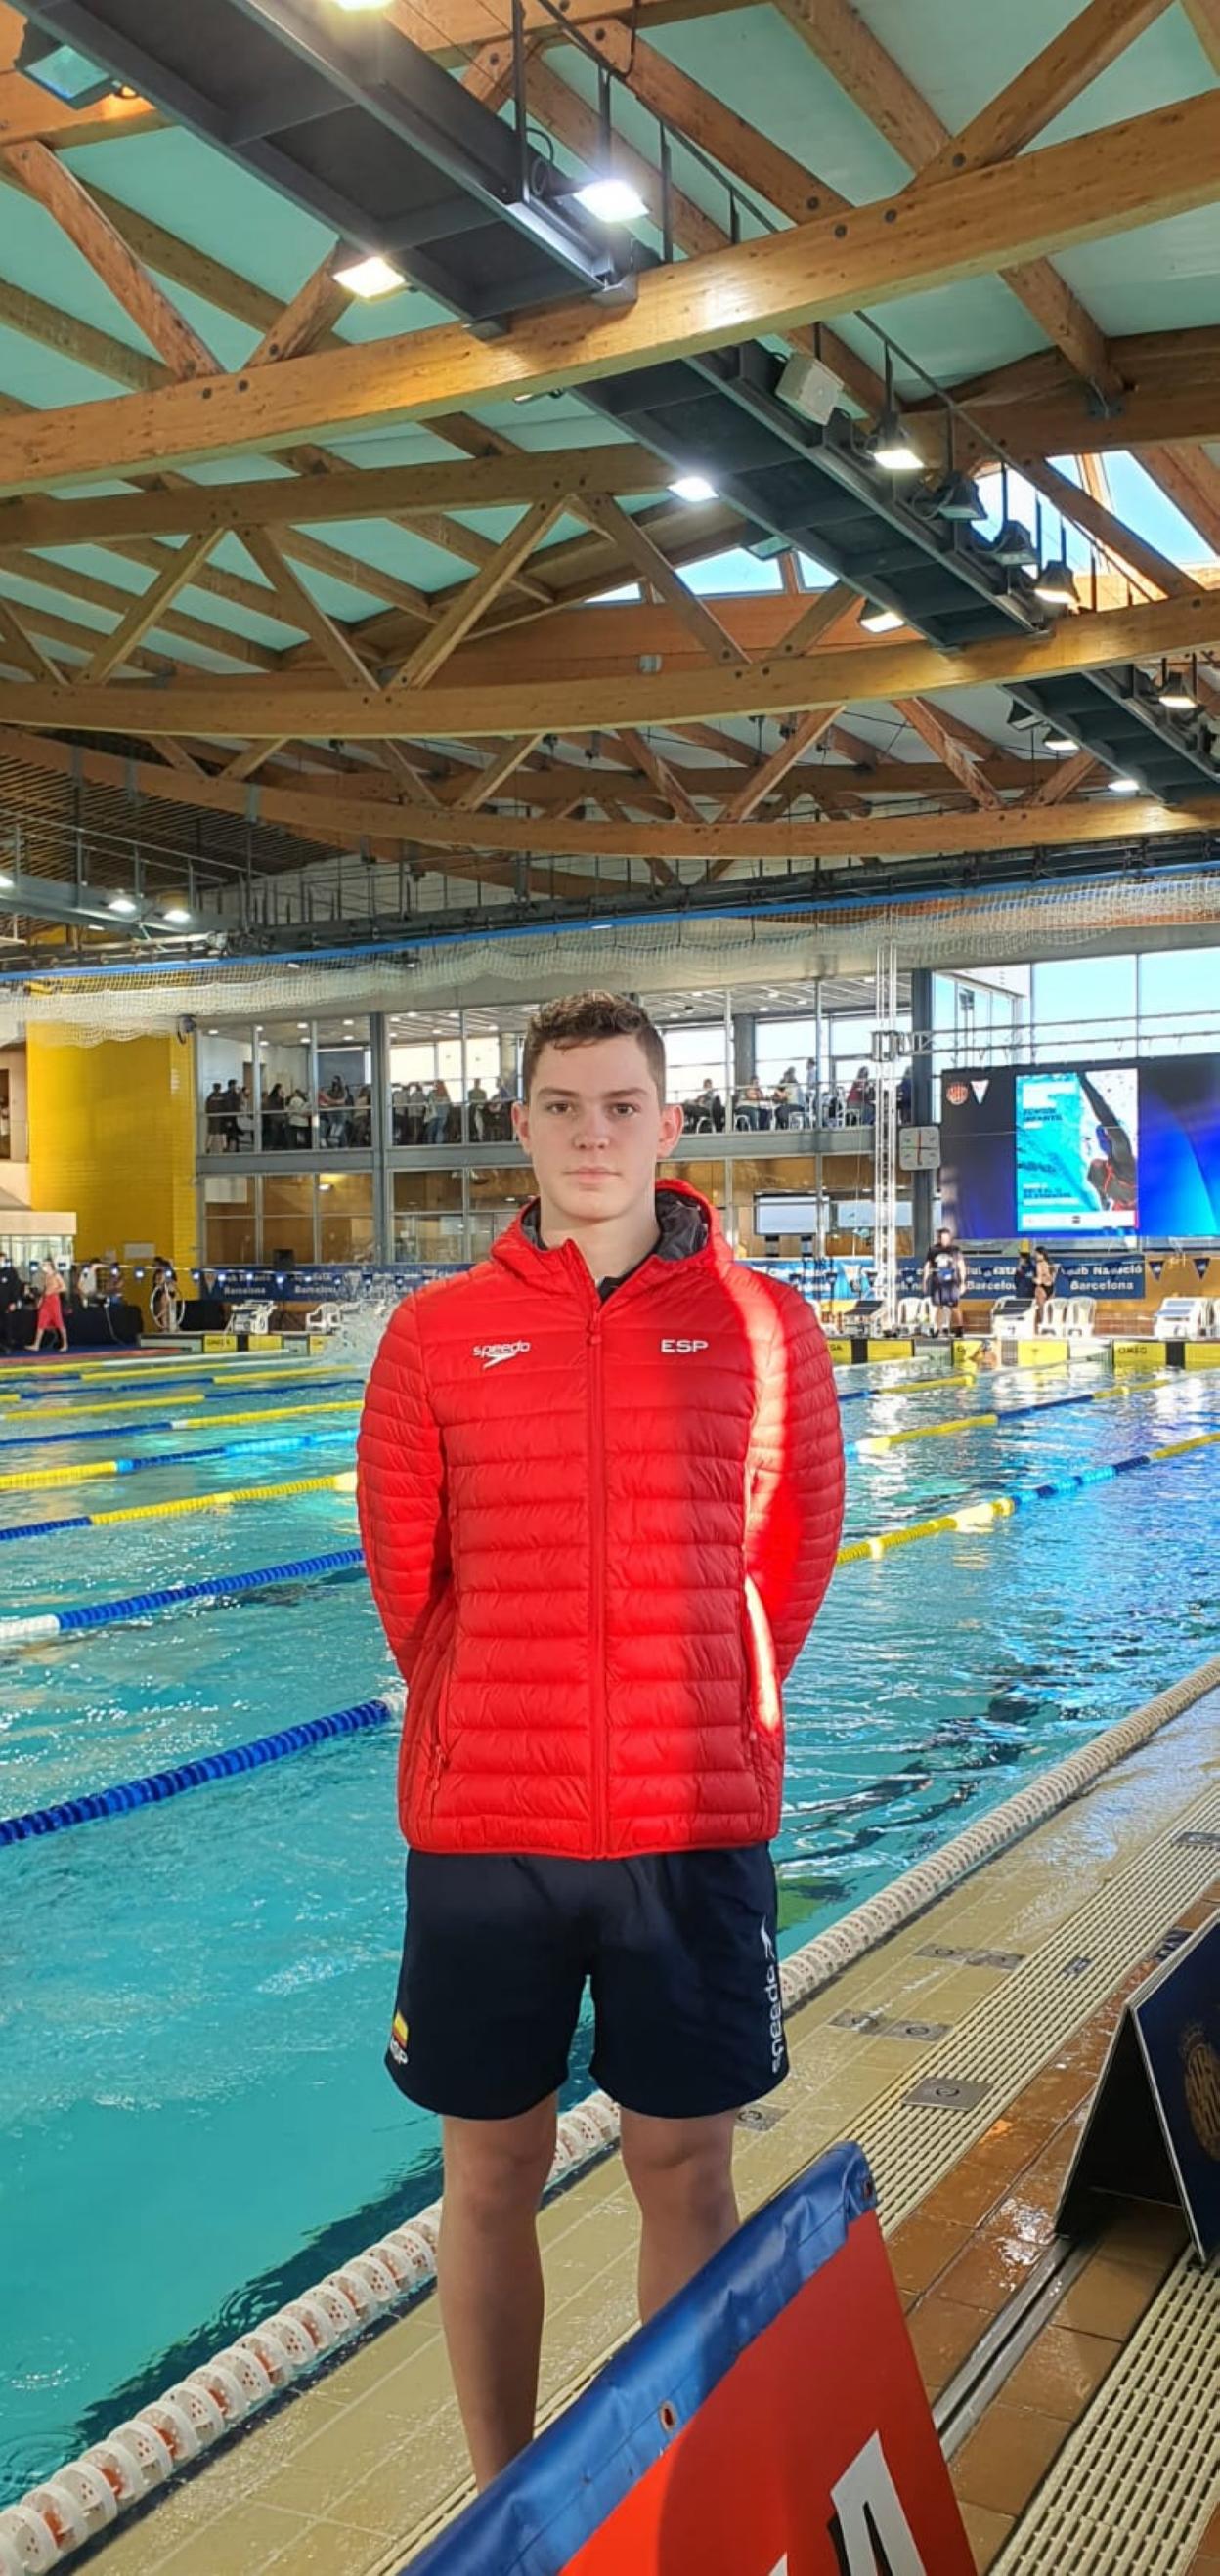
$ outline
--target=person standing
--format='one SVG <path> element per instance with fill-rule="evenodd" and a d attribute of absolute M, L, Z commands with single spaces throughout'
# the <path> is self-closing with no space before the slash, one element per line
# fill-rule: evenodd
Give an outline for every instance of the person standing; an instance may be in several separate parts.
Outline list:
<path fill-rule="evenodd" d="M 35 1335 L 32 1347 L 36 1354 L 40 1349 L 44 1332 L 57 1335 L 59 1351 L 67 1352 L 68 1340 L 63 1311 L 63 1280 L 57 1267 L 48 1259 L 42 1263 L 40 1277 L 40 1296 L 36 1316 Z"/>
<path fill-rule="evenodd" d="M 428 1286 L 397 1308 L 371 1370 L 357 1446 L 361 1529 L 374 1597 L 410 1695 L 398 1771 L 401 1821 L 408 1842 L 406 1939 L 386 2066 L 404 2095 L 442 2114 L 445 2186 L 438 2266 L 442 2323 L 477 2480 L 484 2485 L 531 2439 L 544 2308 L 535 2214 L 553 2157 L 557 2102 L 587 1978 L 595 1998 L 594 2074 L 621 2106 L 624 2169 L 641 2210 L 640 2309 L 649 2317 L 736 2229 L 732 2160 L 736 2113 L 786 2073 L 776 1954 L 776 1890 L 769 1845 L 778 1828 L 783 1770 L 782 1688 L 828 1585 L 841 1526 L 844 1466 L 833 1374 L 817 1317 L 797 1292 L 734 1261 L 709 1202 L 656 1172 L 681 1133 L 658 1030 L 630 998 L 594 992 L 547 1004 L 530 1023 L 514 1125 L 539 1193 L 472 1272 Z"/>
<path fill-rule="evenodd" d="M 949 1227 L 942 1226 L 923 1263 L 923 1287 L 933 1306 L 933 1332 L 961 1332 L 965 1329 L 962 1307 L 967 1275 L 964 1258 Z"/>
<path fill-rule="evenodd" d="M 1038 1245 L 1034 1258 L 1034 1279 L 1033 1292 L 1035 1333 L 1044 1332 L 1046 1312 L 1053 1296 L 1057 1277 L 1057 1269 L 1044 1246 Z"/>

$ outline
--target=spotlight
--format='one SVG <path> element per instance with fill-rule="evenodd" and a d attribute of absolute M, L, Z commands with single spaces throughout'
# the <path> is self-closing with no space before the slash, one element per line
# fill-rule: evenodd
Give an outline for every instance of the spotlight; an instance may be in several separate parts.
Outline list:
<path fill-rule="evenodd" d="M 373 254 L 333 271 L 336 283 L 360 300 L 371 300 L 403 289 L 407 282 L 402 273 L 381 255 Z"/>
<path fill-rule="evenodd" d="M 1045 747 L 1049 752 L 1065 754 L 1077 752 L 1081 748 L 1076 739 L 1063 733 L 1048 733 L 1045 740 Z"/>
<path fill-rule="evenodd" d="M 13 889 L 15 880 L 6 872 L 0 872 L 0 891 L 8 891 Z"/>
<path fill-rule="evenodd" d="M 162 917 L 165 924 L 172 927 L 189 926 L 192 916 L 189 910 L 179 905 L 171 905 L 164 910 Z"/>
<path fill-rule="evenodd" d="M 676 497 L 689 504 L 709 503 L 719 498 L 716 486 L 706 477 L 696 472 L 679 476 L 670 483 L 669 489 Z"/>
<path fill-rule="evenodd" d="M 987 511 L 975 481 L 955 471 L 947 476 L 932 497 L 931 505 L 934 515 L 946 521 L 966 524 L 985 520 Z"/>
<path fill-rule="evenodd" d="M 1167 711 L 1189 713 L 1195 711 L 1198 702 L 1185 673 L 1175 672 L 1165 674 L 1157 694 L 1159 703 Z"/>
<path fill-rule="evenodd" d="M 1009 568 L 1035 570 L 1038 562 L 1037 550 L 1029 530 L 1018 520 L 1006 519 L 993 542 L 992 551 L 996 561 Z"/>
<path fill-rule="evenodd" d="M 598 220 L 609 225 L 623 225 L 643 218 L 648 211 L 637 190 L 626 180 L 612 174 L 604 174 L 590 180 L 575 191 L 576 201 Z"/>
<path fill-rule="evenodd" d="M 112 77 L 94 61 L 71 45 L 53 42 L 43 32 L 27 22 L 16 58 L 15 69 L 62 103 L 75 108 L 85 108 L 114 93 L 116 85 Z"/>
<path fill-rule="evenodd" d="M 1134 777 L 1126 774 L 1117 774 L 1110 777 L 1106 782 L 1107 791 L 1116 795 L 1125 796 L 1140 792 L 1140 781 Z"/>
<path fill-rule="evenodd" d="M 906 620 L 897 612 L 887 607 L 872 607 L 861 614 L 859 621 L 861 628 L 873 634 L 880 634 L 892 631 L 902 626 Z"/>
<path fill-rule="evenodd" d="M 107 908 L 113 914 L 124 917 L 132 917 L 138 913 L 139 907 L 137 903 L 130 895 L 119 893 L 109 899 Z"/>
<path fill-rule="evenodd" d="M 1059 558 L 1051 562 L 1040 570 L 1034 584 L 1035 595 L 1046 605 L 1068 609 L 1077 606 L 1077 596 L 1074 575 L 1065 558 Z"/>
<path fill-rule="evenodd" d="M 895 409 L 886 409 L 869 444 L 872 461 L 883 470 L 896 475 L 917 474 L 923 472 L 923 460 L 911 443 L 903 428 L 900 416 Z"/>

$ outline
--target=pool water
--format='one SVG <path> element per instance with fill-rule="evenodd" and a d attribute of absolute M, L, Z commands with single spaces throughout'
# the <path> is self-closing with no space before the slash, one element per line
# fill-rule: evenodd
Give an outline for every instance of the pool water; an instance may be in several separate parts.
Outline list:
<path fill-rule="evenodd" d="M 402 1860 L 394 1809 L 395 1729 L 386 1726 L 149 1810 L 0 1851 L 0 2372 L 7 2394 L 0 2443 L 0 2499 L 19 2493 L 240 2331 L 432 2197 L 438 2187 L 436 2123 L 404 2103 L 381 2071 L 401 1938 Z M 1220 1450 L 1206 1450 L 969 1534 L 949 1534 L 840 1571 L 787 1692 L 789 1759 L 779 1857 L 784 1947 L 804 1941 L 1062 1754 L 1217 1650 L 1220 1570 L 1210 1536 L 1220 1487 Z M 357 1575 L 0 1653 L 0 1814 L 22 1811 L 370 1697 L 393 1677 L 366 1584 Z M 1220 1426 L 1220 1386 L 1183 1375 L 1162 1386 L 849 1462 L 849 1533 L 859 1534 Z M 352 1544 L 352 1498 L 325 1492 L 221 1512 L 0 1545 L 0 1616 L 95 1601 Z M 0 1493 L 0 1526 L 344 1467 L 352 1458 L 351 1417 L 336 1417 L 333 1443 L 295 1459 L 214 1460 L 47 1492 Z M 848 1437 L 1068 1393 L 1067 1377 L 886 1396 L 886 1372 L 842 1371 Z M 190 1447 L 189 1434 L 125 1436 L 114 1455 Z M 59 1444 L 19 1453 L 23 1472 L 87 1455 Z M 580 2051 L 569 2090 L 588 2082 Z"/>

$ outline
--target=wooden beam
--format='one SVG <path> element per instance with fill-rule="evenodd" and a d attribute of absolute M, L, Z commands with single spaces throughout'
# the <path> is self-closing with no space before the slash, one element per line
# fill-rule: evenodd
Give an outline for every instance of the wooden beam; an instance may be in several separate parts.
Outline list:
<path fill-rule="evenodd" d="M 851 864 L 859 858 L 947 855 L 1114 842 L 1120 819 L 1105 799 L 1054 808 L 1025 803 L 986 813 L 977 811 L 737 825 L 579 825 L 530 817 L 466 816 L 354 794 L 352 780 L 337 783 L 329 799 L 276 787 L 260 789 L 261 819 L 326 844 L 350 844 L 352 835 L 409 840 L 446 853 L 436 864 L 456 870 L 461 862 L 449 855 L 451 843 L 578 863 L 583 857 L 713 861 L 727 856 L 787 871 L 795 861 Z M 129 788 L 180 806 L 246 816 L 246 784 L 180 776 L 160 765 L 15 730 L 0 735 L 0 752 L 48 772 Z M 1121 842 L 1220 829 L 1220 798 L 1206 798 L 1186 809 L 1167 808 L 1150 799 L 1127 800 L 1121 815 Z M 586 889 L 605 898 L 606 884 L 590 876 Z"/>
<path fill-rule="evenodd" d="M 481 614 L 538 545 L 563 513 L 564 503 L 538 502 L 530 507 L 409 656 L 387 686 L 387 698 L 397 700 L 408 690 L 422 688 L 465 636 Z"/>
<path fill-rule="evenodd" d="M 773 753 L 751 774 L 723 808 L 719 821 L 730 826 L 744 823 L 768 797 L 800 760 L 804 751 L 826 734 L 835 721 L 837 710 L 811 710 L 795 724 Z"/>
<path fill-rule="evenodd" d="M 936 710 L 919 698 L 910 697 L 894 700 L 896 710 L 933 751 L 937 758 L 979 806 L 998 807 L 1001 801 L 996 789 Z"/>
<path fill-rule="evenodd" d="M 2 146 L 5 165 L 16 174 L 72 242 L 177 378 L 214 374 L 216 362 L 209 349 L 136 258 L 84 186 L 43 142 L 28 142 Z"/>
<path fill-rule="evenodd" d="M 860 606 L 860 596 L 849 583 L 837 582 L 814 596 L 784 637 L 781 649 L 786 658 L 802 655 Z"/>
<path fill-rule="evenodd" d="M 1036 788 L 1032 802 L 1040 806 L 1062 804 L 1082 787 L 1101 775 L 1102 765 L 1093 754 L 1082 750 L 1063 760 L 1055 772 Z"/>
<path fill-rule="evenodd" d="M 499 793 L 543 739 L 541 731 L 522 735 L 504 745 L 497 755 L 462 786 L 453 801 L 455 808 L 465 811 L 476 811 Z"/>
<path fill-rule="evenodd" d="M 1004 160 L 1023 150 L 1152 25 L 1170 5 L 1170 0 L 1089 0 L 1063 30 L 920 169 L 921 180 L 933 180 L 960 169 Z"/>
<path fill-rule="evenodd" d="M 35 143 L 73 149 L 157 130 L 164 121 L 158 111 L 141 98 L 123 99 L 115 95 L 101 99 L 88 109 L 74 109 L 11 69 L 0 75 L 0 134 L 12 145 Z"/>
<path fill-rule="evenodd" d="M 643 581 L 653 586 L 711 658 L 722 661 L 740 660 L 740 649 L 705 602 L 686 584 L 644 526 L 614 500 L 586 497 L 581 504 L 582 517 L 616 545 Z"/>
<path fill-rule="evenodd" d="M 264 334 L 247 363 L 252 366 L 271 363 L 307 353 L 329 335 L 352 301 L 351 290 L 339 284 L 333 272 L 337 254 L 333 249 L 318 267 L 310 274 L 275 322 Z"/>
<path fill-rule="evenodd" d="M 659 755 L 644 735 L 635 729 L 628 727 L 619 730 L 617 738 L 623 749 L 641 772 L 654 784 L 673 812 L 686 822 L 697 822 L 700 818 L 692 797 L 676 770 Z"/>
<path fill-rule="evenodd" d="M 1214 554 L 1220 546 L 1220 470 L 1199 448 L 1187 446 L 1156 446 L 1143 449 L 1139 459 L 1153 479 L 1192 524 Z"/>
<path fill-rule="evenodd" d="M 450 509 L 496 508 L 583 495 L 642 494 L 666 490 L 673 469 L 630 442 L 599 447 L 419 466 L 370 469 L 337 468 L 326 473 L 206 486 L 181 478 L 172 485 L 105 496 L 56 500 L 37 496 L 0 502 L 0 554 L 13 545 L 109 544 L 128 537 L 156 538 L 244 528 L 285 529 L 298 520 L 314 525 L 391 515 L 416 521 Z"/>
<path fill-rule="evenodd" d="M 345 633 L 312 596 L 288 562 L 279 538 L 267 531 L 246 530 L 241 537 L 248 553 L 267 581 L 282 614 L 291 625 L 301 628 L 313 641 L 342 681 L 352 688 L 367 688 L 370 676 L 367 666 Z"/>
<path fill-rule="evenodd" d="M 323 352 L 255 370 L 41 414 L 0 425 L 0 493 L 34 482 L 162 469 L 168 463 L 276 446 L 304 435 L 345 435 L 355 423 L 385 426 L 510 393 L 588 382 L 671 355 L 690 355 L 890 297 L 904 296 L 1092 239 L 1109 237 L 1213 201 L 1220 162 L 1220 93 L 1211 92 L 982 171 L 970 171 L 839 218 L 823 218 L 708 256 L 640 275 L 635 303 L 605 311 L 585 301 L 526 318 L 499 339 L 483 342 L 457 324 Z"/>
<path fill-rule="evenodd" d="M 1043 635 L 1031 636 L 1020 630 L 951 653 L 924 642 L 836 647 L 800 659 L 639 672 L 472 684 L 460 676 L 449 686 L 342 692 L 319 687 L 307 676 L 277 682 L 175 681 L 151 687 L 138 683 L 60 688 L 23 684 L 19 712 L 12 707 L 12 689 L 0 691 L 0 721 L 98 732 L 208 734 L 236 740 L 281 737 L 376 741 L 404 735 L 435 739 L 500 738 L 538 729 L 566 734 L 780 713 L 1029 680 L 1220 645 L 1219 588 L 1195 590 L 1178 599 L 1065 617 Z"/>
<path fill-rule="evenodd" d="M 56 685 L 61 684 L 64 675 L 60 667 L 44 650 L 41 644 L 29 632 L 10 602 L 0 593 L 0 657 L 17 666 L 35 680 L 51 679 Z"/>
<path fill-rule="evenodd" d="M 188 540 L 168 561 L 163 572 L 134 601 L 115 629 L 101 640 L 88 666 L 87 681 L 90 685 L 104 681 L 129 660 L 133 650 L 157 624 L 180 590 L 187 586 L 217 540 L 210 533 L 205 537 Z"/>
<path fill-rule="evenodd" d="M 1099 548 L 1120 568 L 1128 568 L 1164 596 L 1180 595 L 1192 586 L 1189 576 L 1085 489 L 1081 488 L 1046 460 L 1022 455 L 1017 461 L 1029 482 L 1056 508 L 1060 515 L 1092 538 Z"/>
<path fill-rule="evenodd" d="M 979 165 L 980 157 L 970 151 L 960 160 L 955 139 L 848 0 L 778 0 L 781 8 L 858 107 L 872 120 L 920 178 L 927 168 L 936 178 Z M 1019 256 L 1010 261 L 995 261 L 1007 283 L 1087 381 L 1113 393 L 1120 389 L 1103 335 L 1063 280 L 1044 258 Z"/>
<path fill-rule="evenodd" d="M 1183 0 L 1188 18 L 1212 68 L 1220 75 L 1220 0 Z"/>
<path fill-rule="evenodd" d="M 282 737 L 277 741 L 255 743 L 231 759 L 218 774 L 226 782 L 246 782 L 284 746 L 286 738 Z"/>
<path fill-rule="evenodd" d="M 115 335 L 81 321 L 61 306 L 50 304 L 28 290 L 0 280 L 0 321 L 5 327 L 119 385 L 135 391 L 155 391 L 167 381 L 167 371 L 158 359 L 119 340 Z M 19 416 L 28 416 L 28 408 L 22 405 Z"/>

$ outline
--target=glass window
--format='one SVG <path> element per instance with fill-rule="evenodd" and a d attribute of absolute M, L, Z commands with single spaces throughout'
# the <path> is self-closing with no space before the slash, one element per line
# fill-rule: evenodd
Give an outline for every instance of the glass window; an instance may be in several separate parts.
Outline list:
<path fill-rule="evenodd" d="M 1138 960 L 1138 981 L 1141 1053 L 1151 1055 L 1215 1051 L 1220 1032 L 1220 949 L 1215 947 L 1142 954 Z"/>
<path fill-rule="evenodd" d="M 371 1063 L 367 1017 L 351 1017 L 318 1021 L 316 1035 L 318 1143 L 323 1150 L 367 1150 L 371 1143 L 372 1121 Z M 338 1254 L 322 1258 L 342 1259 Z"/>
<path fill-rule="evenodd" d="M 251 1266 L 257 1260 L 256 1197 L 257 1181 L 253 1174 L 207 1173 L 203 1183 L 204 1207 L 204 1256 L 208 1266 L 231 1269 L 240 1266 Z"/>
<path fill-rule="evenodd" d="M 315 1186 L 313 1173 L 266 1173 L 263 1182 L 261 1242 L 263 1260 L 277 1267 L 290 1260 L 306 1265 L 314 1261 L 314 1224 Z"/>
<path fill-rule="evenodd" d="M 261 1151 L 307 1151 L 314 1141 L 315 1129 L 311 1091 L 310 1030 L 306 1020 L 266 1024 L 256 1031 L 260 1084 L 261 1128 Z"/>
<path fill-rule="evenodd" d="M 1033 974 L 1034 1059 L 1046 1063 L 1136 1056 L 1136 958 L 1129 955 L 1103 958 L 1078 957 L 1035 964 Z"/>
<path fill-rule="evenodd" d="M 355 1264 L 372 1260 L 374 1246 L 372 1176 L 366 1172 L 339 1172 L 322 1173 L 318 1178 L 319 1258 L 323 1264 Z"/>
<path fill-rule="evenodd" d="M 394 1235 L 394 1259 L 442 1265 L 462 1262 L 466 1254 L 461 1170 L 432 1167 L 393 1174 Z M 476 1181 L 487 1188 L 489 1197 L 494 1197 L 494 1184 L 506 1175 L 482 1172 L 470 1176 L 473 1193 Z M 476 1254 L 488 1250 L 492 1233 L 501 1229 L 495 1224 L 476 1245 Z M 508 1222 L 516 1207 L 508 1205 L 502 1221 Z M 518 1195 L 529 1195 L 518 1181 Z"/>
<path fill-rule="evenodd" d="M 696 1132 L 720 1132 L 725 1127 L 728 1083 L 726 1029 L 722 1021 L 661 1027 L 666 1053 L 668 1098 L 683 1107 L 688 1128 Z"/>
<path fill-rule="evenodd" d="M 251 1027 L 221 1028 L 214 1026 L 200 1029 L 196 1038 L 196 1076 L 200 1115 L 200 1150 L 209 1154 L 254 1150 L 253 1086 L 254 1082 L 254 1036 Z"/>

